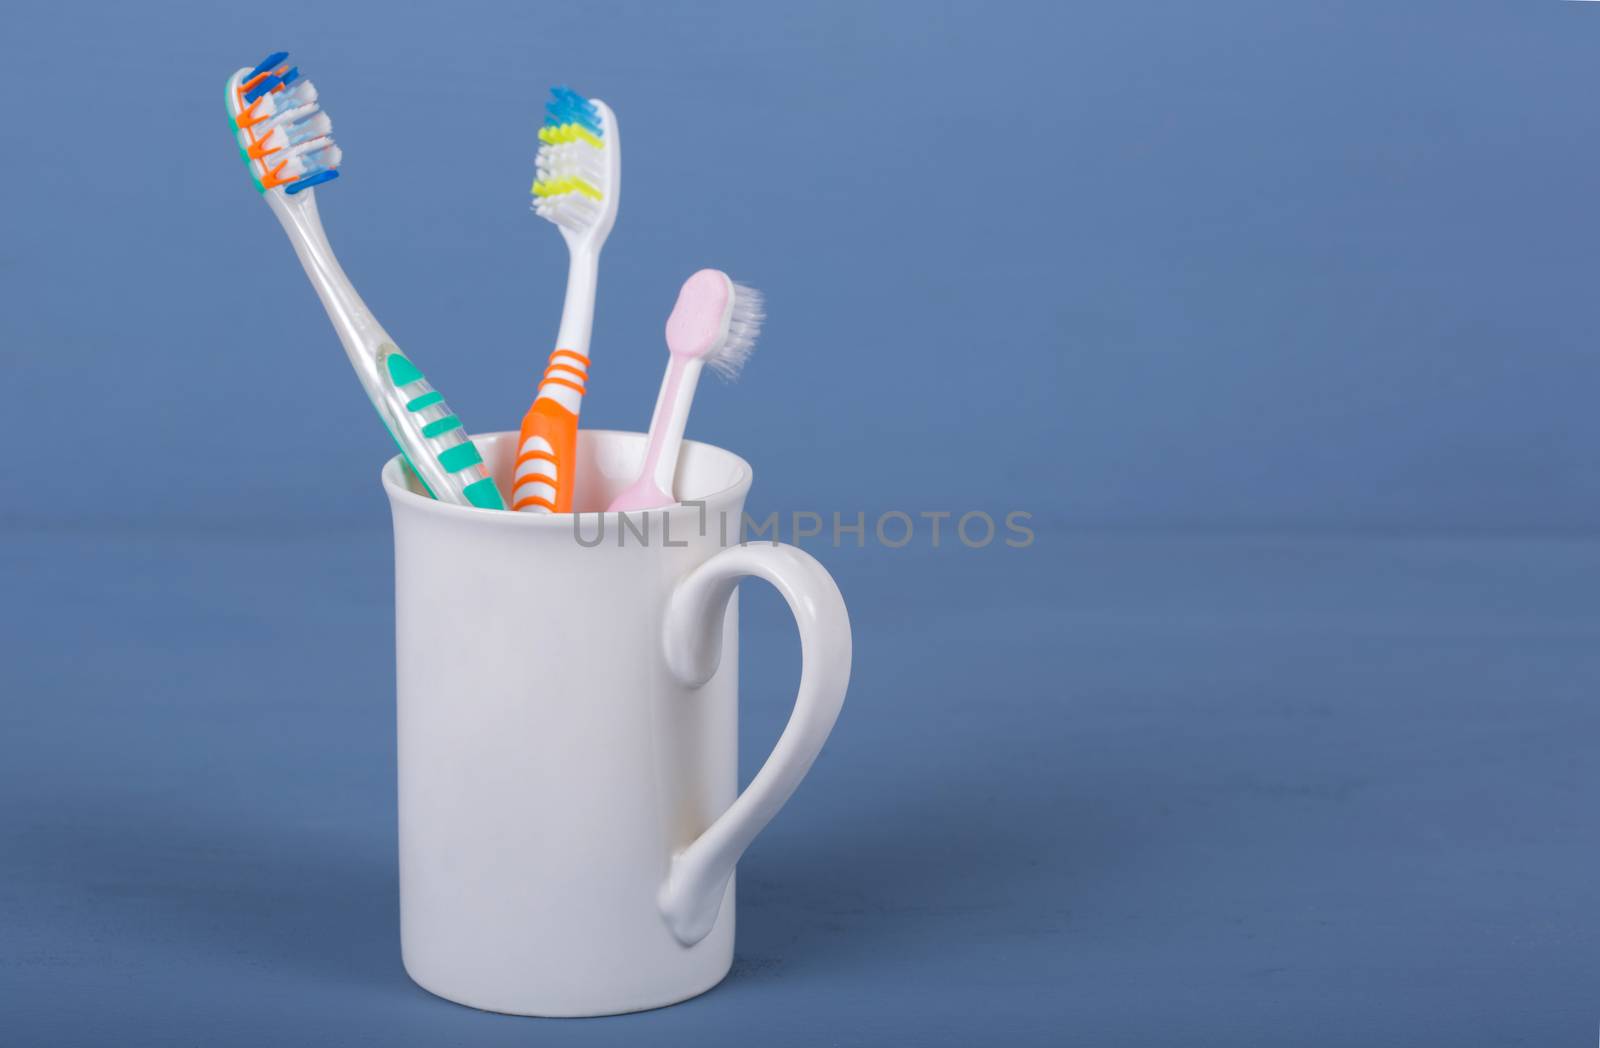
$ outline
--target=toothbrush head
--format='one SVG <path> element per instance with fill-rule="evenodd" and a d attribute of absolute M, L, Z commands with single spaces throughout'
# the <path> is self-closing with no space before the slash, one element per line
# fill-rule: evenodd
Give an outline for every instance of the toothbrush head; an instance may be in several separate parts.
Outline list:
<path fill-rule="evenodd" d="M 534 212 L 559 226 L 567 238 L 587 238 L 596 246 L 603 242 L 615 221 L 620 193 L 620 145 L 614 113 L 601 100 L 585 98 L 565 86 L 551 88 L 552 99 L 546 106 L 546 119 L 538 134 L 541 142 L 536 162 L 537 176 L 531 188 Z"/>
<path fill-rule="evenodd" d="M 699 358 L 726 379 L 736 378 L 752 351 L 765 317 L 763 295 L 753 288 L 733 282 L 725 273 L 711 268 L 696 273 L 685 282 L 666 325 L 666 340 L 672 355 Z"/>
<path fill-rule="evenodd" d="M 331 120 L 319 107 L 316 88 L 299 74 L 298 68 L 284 65 L 288 52 L 275 52 L 252 68 L 240 70 L 228 79 L 226 95 L 227 109 L 244 162 L 260 193 L 278 189 L 291 196 L 338 177 L 342 154 L 331 135 Z"/>

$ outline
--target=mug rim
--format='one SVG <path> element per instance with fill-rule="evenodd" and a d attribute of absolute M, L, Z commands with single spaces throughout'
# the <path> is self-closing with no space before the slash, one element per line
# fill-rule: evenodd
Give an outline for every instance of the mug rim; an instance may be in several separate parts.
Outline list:
<path fill-rule="evenodd" d="M 498 522 L 507 526 L 532 527 L 571 526 L 571 518 L 584 516 L 621 517 L 624 513 L 659 512 L 686 509 L 686 504 L 682 501 L 644 511 L 622 511 L 596 510 L 562 513 L 530 513 L 465 506 L 449 503 L 412 491 L 405 481 L 401 455 L 397 453 L 385 461 L 380 470 L 380 480 L 390 501 L 396 508 L 406 505 L 426 513 L 436 513 L 484 523 Z M 685 448 L 701 449 L 730 459 L 739 471 L 733 483 L 702 495 L 693 501 L 708 503 L 741 500 L 753 484 L 753 468 L 742 456 L 715 445 L 686 438 L 682 443 Z M 599 436 L 635 438 L 640 442 L 648 440 L 648 434 L 635 431 L 608 429 L 580 429 L 578 433 Z M 473 442 L 490 438 L 517 438 L 520 434 L 514 431 L 491 431 L 472 435 Z"/>

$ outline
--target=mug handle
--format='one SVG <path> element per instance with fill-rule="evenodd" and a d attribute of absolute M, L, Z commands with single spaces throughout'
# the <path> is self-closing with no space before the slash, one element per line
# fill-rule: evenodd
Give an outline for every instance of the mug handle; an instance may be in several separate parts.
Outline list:
<path fill-rule="evenodd" d="M 812 556 L 790 545 L 756 546 L 740 545 L 717 553 L 682 579 L 670 597 L 665 618 L 664 638 L 667 667 L 680 682 L 697 689 L 712 678 L 720 662 L 723 619 L 729 602 L 740 580 L 748 575 L 766 580 L 784 596 L 795 618 L 801 640 L 802 668 L 793 713 L 768 759 L 744 791 L 699 837 L 672 858 L 668 877 L 658 895 L 659 908 L 675 936 L 686 946 L 700 941 L 710 931 L 718 915 L 728 879 L 746 848 L 790 797 L 818 755 L 841 710 L 850 674 L 853 639 L 843 598 L 831 575 Z"/>

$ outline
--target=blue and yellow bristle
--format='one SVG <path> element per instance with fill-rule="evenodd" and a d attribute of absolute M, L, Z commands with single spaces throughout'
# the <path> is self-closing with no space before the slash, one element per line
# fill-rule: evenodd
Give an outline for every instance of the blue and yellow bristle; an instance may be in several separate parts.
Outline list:
<path fill-rule="evenodd" d="M 606 193 L 605 127 L 601 112 L 589 99 L 566 87 L 558 86 L 551 89 L 552 98 L 545 106 L 546 118 L 538 133 L 541 143 L 537 163 L 538 175 L 531 188 L 534 210 L 542 217 L 571 230 L 580 231 L 592 224 L 601 214 Z"/>
<path fill-rule="evenodd" d="M 331 136 L 331 121 L 318 105 L 316 88 L 299 74 L 298 68 L 284 65 L 288 52 L 275 52 L 229 82 L 228 109 L 242 158 L 260 192 L 281 187 L 290 196 L 338 177 L 342 153 Z"/>
<path fill-rule="evenodd" d="M 545 106 L 546 120 L 540 134 L 543 140 L 552 141 L 546 137 L 546 132 L 571 132 L 575 134 L 587 133 L 582 136 L 600 148 L 604 130 L 598 108 L 587 98 L 564 86 L 556 86 L 551 89 L 552 98 Z"/>

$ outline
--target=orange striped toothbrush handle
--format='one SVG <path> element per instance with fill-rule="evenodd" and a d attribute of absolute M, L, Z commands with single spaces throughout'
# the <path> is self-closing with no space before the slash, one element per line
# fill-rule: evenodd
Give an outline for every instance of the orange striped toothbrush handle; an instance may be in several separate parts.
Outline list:
<path fill-rule="evenodd" d="M 570 513 L 574 487 L 578 420 L 587 381 L 588 358 L 576 351 L 559 348 L 552 353 L 534 401 L 522 422 L 509 502 L 513 511 Z"/>

